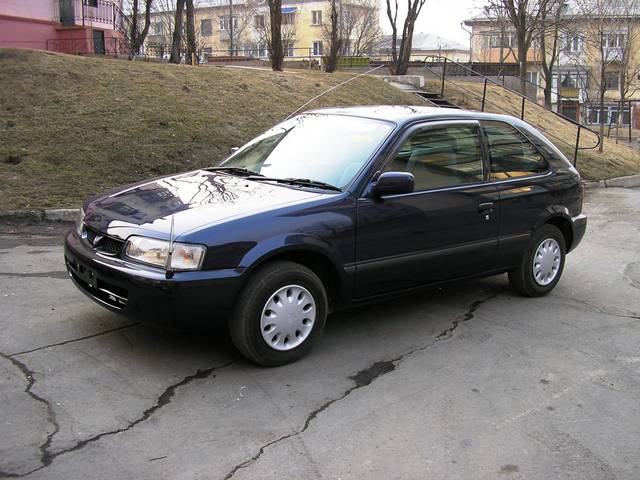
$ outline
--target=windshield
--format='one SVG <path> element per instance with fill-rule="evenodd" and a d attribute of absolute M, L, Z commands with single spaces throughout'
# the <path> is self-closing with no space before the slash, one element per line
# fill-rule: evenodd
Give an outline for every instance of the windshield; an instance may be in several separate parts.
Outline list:
<path fill-rule="evenodd" d="M 317 114 L 306 114 L 281 123 L 248 143 L 219 166 L 244 168 L 271 178 L 302 178 L 326 183 L 341 188 L 346 187 L 392 130 L 394 126 L 390 123 L 372 119 L 337 115 Z"/>

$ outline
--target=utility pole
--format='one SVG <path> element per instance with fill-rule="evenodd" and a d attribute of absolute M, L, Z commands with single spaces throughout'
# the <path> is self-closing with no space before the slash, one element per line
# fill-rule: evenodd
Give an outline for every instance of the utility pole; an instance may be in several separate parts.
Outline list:
<path fill-rule="evenodd" d="M 230 49 L 230 56 L 233 56 L 234 52 L 234 34 L 233 7 L 233 0 L 229 0 L 229 8 L 230 14 L 229 23 L 229 27 Z"/>

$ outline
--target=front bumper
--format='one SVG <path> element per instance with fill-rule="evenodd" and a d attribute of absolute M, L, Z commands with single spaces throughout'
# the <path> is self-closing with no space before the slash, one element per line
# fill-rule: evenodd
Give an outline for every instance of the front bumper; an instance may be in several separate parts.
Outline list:
<path fill-rule="evenodd" d="M 193 326 L 215 327 L 226 322 L 232 311 L 234 302 L 242 281 L 242 270 L 236 269 L 184 272 L 176 272 L 168 279 L 164 271 L 118 258 L 98 253 L 73 231 L 67 234 L 65 242 L 65 264 L 70 277 L 79 290 L 100 305 L 112 311 L 120 313 L 140 322 L 170 328 L 180 328 L 188 325 Z"/>
<path fill-rule="evenodd" d="M 586 230 L 587 222 L 587 218 L 585 214 L 580 214 L 572 218 L 572 228 L 573 236 L 572 241 L 570 247 L 568 251 L 574 250 L 581 241 L 585 234 Z"/>

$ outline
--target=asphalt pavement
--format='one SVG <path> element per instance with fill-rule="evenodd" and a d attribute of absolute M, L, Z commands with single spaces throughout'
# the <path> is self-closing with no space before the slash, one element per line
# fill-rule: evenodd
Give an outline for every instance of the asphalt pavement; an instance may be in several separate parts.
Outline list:
<path fill-rule="evenodd" d="M 506 275 L 460 284 L 330 316 L 324 337 L 309 357 L 281 368 L 262 369 L 240 358 L 224 335 L 163 331 L 133 323 L 98 307 L 74 288 L 64 270 L 60 227 L 0 227 L 0 432 L 0 476 L 36 479 L 423 479 L 639 479 L 640 471 L 640 189 L 590 190 L 584 206 L 590 220 L 584 242 L 568 257 L 562 281 L 547 298 L 519 298 L 509 289 Z"/>

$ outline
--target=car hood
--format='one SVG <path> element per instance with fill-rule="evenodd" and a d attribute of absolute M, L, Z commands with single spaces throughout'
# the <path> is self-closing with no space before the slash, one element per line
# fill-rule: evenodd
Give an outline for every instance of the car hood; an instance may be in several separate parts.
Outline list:
<path fill-rule="evenodd" d="M 262 212 L 274 208 L 308 201 L 327 194 L 264 182 L 253 181 L 221 172 L 200 170 L 161 178 L 110 191 L 85 205 L 85 224 L 91 228 L 115 237 L 124 239 L 133 234 L 148 234 L 156 238 L 169 238 L 173 216 L 173 238 L 177 238 L 190 231 L 230 219 Z"/>

